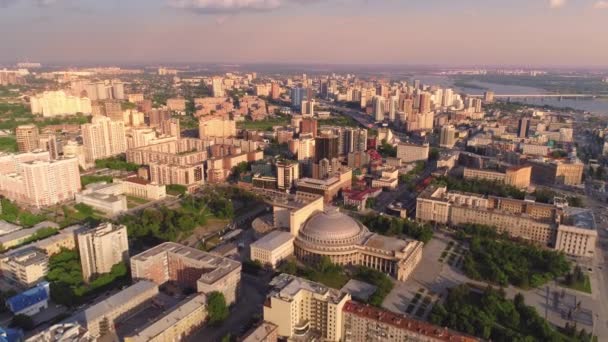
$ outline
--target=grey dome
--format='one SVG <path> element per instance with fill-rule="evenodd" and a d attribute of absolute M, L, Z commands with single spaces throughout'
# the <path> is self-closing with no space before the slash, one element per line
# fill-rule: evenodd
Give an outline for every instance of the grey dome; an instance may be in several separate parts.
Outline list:
<path fill-rule="evenodd" d="M 299 235 L 300 238 L 307 241 L 322 244 L 328 244 L 332 245 L 341 244 L 349 244 L 358 243 L 368 231 L 365 227 L 349 216 L 338 211 L 336 208 L 330 207 L 323 212 L 319 212 L 315 214 L 307 220 Z"/>

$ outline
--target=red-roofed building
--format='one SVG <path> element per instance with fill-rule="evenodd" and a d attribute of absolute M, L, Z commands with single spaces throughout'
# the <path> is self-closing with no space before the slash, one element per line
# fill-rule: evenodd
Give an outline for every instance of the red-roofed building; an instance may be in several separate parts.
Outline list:
<path fill-rule="evenodd" d="M 364 210 L 366 206 L 367 199 L 371 197 L 374 198 L 382 192 L 382 188 L 375 189 L 366 189 L 361 191 L 353 190 L 344 190 L 343 193 L 344 201 L 344 205 L 352 206 L 356 207 L 358 211 Z"/>
<path fill-rule="evenodd" d="M 415 320 L 405 316 L 381 309 L 353 301 L 348 301 L 343 307 L 343 323 L 344 329 L 343 334 L 345 342 L 356 341 L 430 341 L 468 342 L 481 341 L 478 338 L 465 335 L 461 333 L 421 321 Z"/>

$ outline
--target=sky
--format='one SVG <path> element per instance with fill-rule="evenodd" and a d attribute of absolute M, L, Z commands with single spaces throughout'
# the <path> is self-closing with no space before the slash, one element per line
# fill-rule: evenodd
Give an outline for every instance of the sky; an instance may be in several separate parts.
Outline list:
<path fill-rule="evenodd" d="M 183 63 L 395 64 L 404 65 L 485 66 L 489 65 L 534 66 L 608 67 L 608 0 L 238 0 L 0 0 L 0 62 L 31 61 L 46 63 L 122 63 L 126 64 Z"/>

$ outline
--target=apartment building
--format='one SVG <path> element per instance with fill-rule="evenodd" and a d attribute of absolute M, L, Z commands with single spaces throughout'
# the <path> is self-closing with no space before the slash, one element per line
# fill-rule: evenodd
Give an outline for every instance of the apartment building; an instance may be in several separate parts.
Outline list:
<path fill-rule="evenodd" d="M 458 332 L 413 319 L 404 315 L 397 314 L 389 311 L 352 301 L 348 301 L 342 308 L 342 315 L 343 329 L 342 334 L 344 342 L 350 342 L 367 341 L 371 342 L 392 341 L 416 341 L 435 342 L 450 341 L 469 342 L 480 341 L 480 339 L 462 334 Z"/>
<path fill-rule="evenodd" d="M 529 187 L 531 178 L 532 167 L 528 166 L 521 166 L 517 167 L 513 167 L 509 168 L 504 172 L 482 169 L 478 169 L 465 167 L 464 169 L 463 178 L 468 179 L 480 179 L 498 182 L 519 188 L 525 188 Z"/>
<path fill-rule="evenodd" d="M 21 125 L 15 128 L 15 132 L 18 150 L 20 152 L 30 152 L 39 148 L 39 130 L 37 126 L 33 125 Z"/>
<path fill-rule="evenodd" d="M 106 222 L 96 227 L 82 230 L 77 232 L 77 239 L 82 267 L 83 278 L 87 282 L 94 274 L 101 274 L 110 272 L 113 266 L 120 262 L 128 262 L 129 256 L 129 252 L 126 226 L 122 225 L 113 225 L 112 223 Z"/>
<path fill-rule="evenodd" d="M 158 285 L 150 281 L 142 280 L 137 282 L 125 289 L 98 303 L 88 308 L 77 317 L 88 331 L 91 337 L 96 339 L 107 334 L 115 331 L 115 323 L 126 317 L 136 311 L 140 306 L 158 295 Z"/>
<path fill-rule="evenodd" d="M 44 279 L 48 272 L 48 266 L 49 258 L 45 252 L 37 248 L 31 247 L 11 251 L 0 256 L 0 268 L 2 271 L 2 277 L 10 283 L 14 284 L 22 288 L 30 288 L 34 286 L 39 282 Z"/>
<path fill-rule="evenodd" d="M 147 165 L 151 163 L 169 164 L 181 166 L 188 166 L 203 163 L 208 157 L 207 148 L 212 144 L 208 141 L 190 138 L 172 140 L 161 143 L 130 149 L 126 151 L 127 161 L 137 164 Z"/>
<path fill-rule="evenodd" d="M 206 138 L 210 138 L 219 137 L 223 138 L 236 136 L 236 122 L 233 120 L 227 119 L 220 117 L 206 117 L 200 119 L 199 124 L 199 136 L 201 139 Z"/>
<path fill-rule="evenodd" d="M 33 114 L 41 114 L 45 117 L 51 117 L 69 115 L 74 115 L 78 113 L 89 114 L 92 112 L 91 102 L 90 98 L 73 96 L 67 94 L 63 91 L 46 91 L 30 98 L 31 110 Z"/>
<path fill-rule="evenodd" d="M 448 192 L 446 187 L 429 186 L 417 198 L 416 218 L 421 221 L 448 224 L 457 226 L 470 223 L 491 226 L 495 227 L 499 232 L 505 232 L 514 237 L 518 237 L 545 246 L 561 250 L 572 256 L 588 257 L 593 255 L 597 234 L 592 219 L 579 220 L 573 212 L 580 208 L 571 208 L 563 209 L 553 205 L 493 196 L 484 196 L 475 194 L 454 192 Z"/>
<path fill-rule="evenodd" d="M 204 170 L 203 165 L 199 165 L 183 166 L 171 164 L 166 164 L 150 163 L 148 166 L 149 170 L 150 180 L 153 183 L 164 185 L 175 184 L 187 186 L 188 191 L 192 191 L 205 183 Z"/>
<path fill-rule="evenodd" d="M 567 162 L 563 161 L 533 161 L 528 163 L 532 168 L 532 179 L 535 184 L 550 184 L 574 186 L 582 184 L 582 179 L 584 168 L 584 164 L 579 161 L 571 161 Z"/>
<path fill-rule="evenodd" d="M 335 198 L 336 198 L 340 191 L 352 188 L 352 169 L 348 168 L 344 168 L 333 175 L 330 178 L 324 179 L 302 178 L 297 181 L 297 193 L 304 197 L 307 194 L 323 196 L 327 203 L 331 202 Z"/>
<path fill-rule="evenodd" d="M 299 178 L 299 168 L 300 166 L 297 162 L 293 161 L 282 160 L 282 161 L 277 162 L 276 166 L 277 168 L 277 187 L 282 190 L 291 189 Z"/>
<path fill-rule="evenodd" d="M 5 163 L 0 168 L 0 193 L 6 197 L 21 204 L 34 206 L 39 208 L 52 205 L 74 199 L 75 195 L 81 188 L 78 160 L 74 158 L 69 158 L 50 160 L 49 151 L 39 153 L 27 153 L 20 155 L 8 155 L 0 156 L 0 162 Z"/>
<path fill-rule="evenodd" d="M 428 160 L 429 154 L 430 149 L 429 144 L 418 145 L 409 143 L 399 143 L 397 146 L 397 158 L 401 159 L 403 163 L 408 163 L 418 161 L 424 161 Z"/>
<path fill-rule="evenodd" d="M 149 280 L 159 285 L 172 281 L 185 288 L 194 289 L 201 293 L 208 294 L 214 291 L 222 292 L 229 305 L 235 302 L 239 291 L 241 272 L 241 263 L 237 261 L 171 242 L 166 242 L 132 257 L 131 262 L 132 278 Z"/>
<path fill-rule="evenodd" d="M 350 299 L 350 295 L 314 282 L 286 274 L 281 274 L 273 279 L 270 284 L 272 288 L 266 299 L 263 308 L 264 320 L 278 326 L 278 336 L 285 338 L 294 338 L 303 337 L 312 332 L 318 334 L 323 341 L 339 341 L 343 340 L 342 329 L 342 310 L 344 306 Z"/>
<path fill-rule="evenodd" d="M 156 342 L 179 341 L 188 336 L 195 330 L 203 325 L 207 318 L 207 296 L 203 294 L 195 294 L 179 303 L 167 313 L 147 324 L 128 336 L 124 337 L 124 342 Z"/>
<path fill-rule="evenodd" d="M 124 122 L 120 121 L 113 121 L 109 118 L 104 116 L 93 116 L 91 123 L 82 125 L 81 129 L 87 164 L 93 164 L 95 160 L 117 155 L 123 153 L 127 150 L 127 146 Z"/>

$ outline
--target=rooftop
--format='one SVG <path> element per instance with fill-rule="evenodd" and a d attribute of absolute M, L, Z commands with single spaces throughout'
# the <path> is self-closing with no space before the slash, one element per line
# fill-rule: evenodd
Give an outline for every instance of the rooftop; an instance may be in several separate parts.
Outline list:
<path fill-rule="evenodd" d="M 156 337 L 201 307 L 206 306 L 207 298 L 206 294 L 197 294 L 181 302 L 169 312 L 154 321 L 143 327 L 137 332 L 129 337 L 128 340 L 135 342 L 142 342 L 149 341 Z"/>
<path fill-rule="evenodd" d="M 86 322 L 91 322 L 103 316 L 128 302 L 139 294 L 148 291 L 153 288 L 159 288 L 156 284 L 150 281 L 143 280 L 134 284 L 110 297 L 90 307 L 83 312 L 84 318 Z"/>
<path fill-rule="evenodd" d="M 44 301 L 48 300 L 50 291 L 48 282 L 44 281 L 34 287 L 12 297 L 6 299 L 6 304 L 13 313 L 19 312 L 26 308 Z"/>
<path fill-rule="evenodd" d="M 400 329 L 407 330 L 417 334 L 422 335 L 435 340 L 446 341 L 455 341 L 468 342 L 479 341 L 479 339 L 462 334 L 458 332 L 437 326 L 424 322 L 412 319 L 406 316 L 397 314 L 381 309 L 367 305 L 364 305 L 354 301 L 348 301 L 343 308 L 343 313 L 350 313 L 355 315 L 382 323 L 391 325 Z"/>
<path fill-rule="evenodd" d="M 264 321 L 258 326 L 253 329 L 241 342 L 262 342 L 267 341 L 266 339 L 272 332 L 277 330 L 278 328 L 276 325 L 269 322 Z"/>
<path fill-rule="evenodd" d="M 366 301 L 377 291 L 377 287 L 368 283 L 354 279 L 350 279 L 341 289 L 341 292 L 349 293 L 353 298 L 357 298 L 359 300 Z"/>
<path fill-rule="evenodd" d="M 596 230 L 595 218 L 592 210 L 584 208 L 568 207 L 564 207 L 564 214 L 565 214 L 563 223 L 568 225 L 591 230 Z"/>
<path fill-rule="evenodd" d="M 0 220 L 0 235 L 4 235 L 17 230 L 21 229 L 22 227 L 18 225 L 10 223 L 6 221 L 2 220 Z"/>
<path fill-rule="evenodd" d="M 291 243 L 294 238 L 289 232 L 285 232 L 276 230 L 261 238 L 251 244 L 251 247 L 254 247 L 267 250 L 273 250 L 279 247 L 284 245 L 286 243 Z"/>
<path fill-rule="evenodd" d="M 206 273 L 204 273 L 198 281 L 209 284 L 214 283 L 237 268 L 241 267 L 241 263 L 237 261 L 193 248 L 171 242 L 166 242 L 157 246 L 147 250 L 135 256 L 131 257 L 131 260 L 145 261 L 149 258 L 164 253 L 169 253 L 180 256 L 199 263 L 200 267 L 205 269 Z"/>
<path fill-rule="evenodd" d="M 385 236 L 377 234 L 371 234 L 362 244 L 363 246 L 375 249 L 378 249 L 386 251 L 397 252 L 402 251 L 407 248 L 410 242 L 401 239 L 390 237 Z"/>
<path fill-rule="evenodd" d="M 275 277 L 270 283 L 270 285 L 273 289 L 268 296 L 278 298 L 286 301 L 290 301 L 301 291 L 306 291 L 324 297 L 329 301 L 333 303 L 339 303 L 346 294 L 334 289 L 325 286 L 319 283 L 314 282 L 298 277 L 283 273 Z"/>

